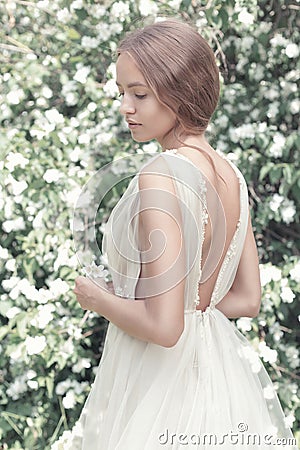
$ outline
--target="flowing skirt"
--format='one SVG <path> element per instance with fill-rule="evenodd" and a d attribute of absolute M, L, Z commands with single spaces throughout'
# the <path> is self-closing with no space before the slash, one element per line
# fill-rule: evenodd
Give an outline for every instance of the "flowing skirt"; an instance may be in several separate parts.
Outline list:
<path fill-rule="evenodd" d="M 227 319 L 219 310 L 207 308 L 205 312 L 185 311 L 185 330 L 175 346 L 168 348 L 134 339 L 110 323 L 108 329 L 103 353 L 94 383 L 79 420 L 73 431 L 73 443 L 70 448 L 85 450 L 127 450 L 232 449 L 236 450 L 273 449 L 296 450 L 296 442 L 289 427 L 285 425 L 284 414 L 271 380 L 260 359 L 246 338 L 239 332 L 234 323 Z"/>

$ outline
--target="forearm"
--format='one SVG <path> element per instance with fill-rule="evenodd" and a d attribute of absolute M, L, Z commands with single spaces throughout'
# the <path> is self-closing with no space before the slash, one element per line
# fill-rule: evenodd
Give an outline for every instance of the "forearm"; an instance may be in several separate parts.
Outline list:
<path fill-rule="evenodd" d="M 231 289 L 226 295 L 215 307 L 222 312 L 227 318 L 231 318 L 233 319 L 243 317 L 254 317 L 258 315 L 259 309 L 259 303 L 257 299 L 253 299 L 248 295 L 239 293 Z"/>
<path fill-rule="evenodd" d="M 141 300 L 135 300 L 123 298 L 103 290 L 101 290 L 101 302 L 97 302 L 94 311 L 108 320 L 131 336 L 147 342 L 155 342 L 153 322 L 151 317 L 148 313 L 146 308 L 145 301 Z"/>

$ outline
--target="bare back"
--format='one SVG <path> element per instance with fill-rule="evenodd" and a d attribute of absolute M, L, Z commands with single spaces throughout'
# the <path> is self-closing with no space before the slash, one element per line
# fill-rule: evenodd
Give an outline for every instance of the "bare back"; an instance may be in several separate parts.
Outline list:
<path fill-rule="evenodd" d="M 190 160 L 207 178 L 218 194 L 220 200 L 223 208 L 226 222 L 225 242 L 222 255 L 212 275 L 207 279 L 199 284 L 198 294 L 199 292 L 200 303 L 197 308 L 203 310 L 209 305 L 212 293 L 222 264 L 236 229 L 240 214 L 240 191 L 239 180 L 234 170 L 227 161 L 212 149 L 206 152 L 213 158 L 217 173 L 226 181 L 226 186 L 223 180 L 215 175 L 213 168 L 209 160 L 201 151 L 188 147 L 181 147 L 178 152 Z M 208 220 L 205 230 L 202 259 L 202 269 L 206 261 L 209 252 L 212 236 L 211 220 Z M 210 217 L 210 210 L 208 214 Z"/>

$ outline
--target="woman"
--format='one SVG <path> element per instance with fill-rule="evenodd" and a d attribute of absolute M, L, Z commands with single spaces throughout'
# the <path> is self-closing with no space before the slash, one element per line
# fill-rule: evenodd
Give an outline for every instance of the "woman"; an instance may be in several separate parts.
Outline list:
<path fill-rule="evenodd" d="M 276 439 L 292 439 L 292 433 L 284 424 L 284 415 L 268 374 L 248 342 L 228 318 L 254 317 L 259 313 L 261 294 L 257 251 L 251 224 L 245 180 L 237 167 L 209 145 L 205 137 L 205 131 L 218 102 L 219 90 L 219 74 L 213 52 L 203 38 L 190 26 L 174 20 L 168 20 L 144 27 L 125 37 L 118 48 L 117 83 L 122 99 L 120 111 L 126 120 L 134 140 L 141 143 L 155 138 L 163 150 L 150 158 L 131 182 L 108 220 L 102 248 L 107 254 L 115 291 L 118 295 L 101 288 L 86 278 L 78 276 L 74 291 L 83 309 L 95 311 L 110 321 L 102 357 L 93 387 L 74 432 L 74 446 L 87 450 L 145 450 L 191 448 L 249 449 L 274 448 L 296 448 Z"/>

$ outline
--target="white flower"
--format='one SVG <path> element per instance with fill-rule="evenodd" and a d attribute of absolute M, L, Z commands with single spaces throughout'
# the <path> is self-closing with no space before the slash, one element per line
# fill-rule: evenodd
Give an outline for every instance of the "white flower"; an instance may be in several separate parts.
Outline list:
<path fill-rule="evenodd" d="M 128 4 L 121 1 L 117 2 L 113 2 L 113 4 L 110 13 L 112 17 L 121 21 L 122 22 L 124 22 L 126 18 L 130 13 L 129 5 Z"/>
<path fill-rule="evenodd" d="M 294 268 L 290 270 L 290 275 L 291 279 L 297 282 L 298 283 L 300 283 L 300 261 L 298 261 L 294 267 Z"/>
<path fill-rule="evenodd" d="M 54 271 L 57 271 L 59 267 L 66 265 L 67 266 L 77 267 L 77 261 L 74 266 L 74 258 L 69 256 L 69 247 L 64 246 L 60 246 L 57 250 L 57 252 L 58 256 L 53 265 Z M 75 257 L 76 259 L 76 255 L 74 255 Z"/>
<path fill-rule="evenodd" d="M 45 111 L 45 115 L 50 124 L 60 124 L 64 123 L 64 116 L 60 113 L 59 113 L 57 109 L 53 108 L 53 109 Z"/>
<path fill-rule="evenodd" d="M 296 214 L 296 209 L 295 204 L 293 200 L 285 199 L 282 204 L 281 209 L 281 215 L 284 222 L 288 224 L 292 222 L 293 222 L 295 214 Z"/>
<path fill-rule="evenodd" d="M 48 282 L 50 291 L 53 295 L 55 297 L 62 295 L 69 291 L 69 285 L 64 281 L 59 278 L 58 279 Z"/>
<path fill-rule="evenodd" d="M 141 14 L 141 15 L 146 16 L 150 15 L 154 15 L 158 12 L 158 8 L 157 4 L 150 0 L 140 0 L 139 6 L 139 10 Z"/>
<path fill-rule="evenodd" d="M 282 151 L 285 145 L 286 140 L 285 139 L 285 138 L 281 133 L 277 132 L 273 137 L 273 143 L 270 148 L 269 150 L 272 156 L 277 158 L 282 156 Z"/>
<path fill-rule="evenodd" d="M 38 314 L 35 318 L 30 321 L 31 325 L 36 326 L 41 329 L 44 329 L 49 322 L 53 319 L 53 315 L 52 313 L 55 309 L 54 305 L 52 304 L 47 304 L 45 305 L 40 305 L 38 308 Z"/>
<path fill-rule="evenodd" d="M 30 389 L 37 390 L 39 386 L 38 381 L 34 380 L 29 380 L 28 379 L 27 384 L 30 388 Z"/>
<path fill-rule="evenodd" d="M 49 300 L 53 299 L 53 295 L 49 290 L 42 288 L 41 287 L 38 291 L 38 295 L 37 300 L 39 304 L 46 304 Z"/>
<path fill-rule="evenodd" d="M 43 86 L 42 91 L 41 89 L 41 93 L 45 98 L 50 99 L 53 95 L 53 91 L 47 86 Z"/>
<path fill-rule="evenodd" d="M 0 246 L 0 259 L 7 259 L 9 258 L 9 254 L 7 249 Z"/>
<path fill-rule="evenodd" d="M 271 45 L 274 46 L 279 46 L 286 47 L 288 45 L 289 41 L 280 34 L 276 34 L 270 41 Z"/>
<path fill-rule="evenodd" d="M 43 176 L 43 179 L 48 183 L 56 182 L 61 178 L 62 174 L 56 169 L 47 169 Z"/>
<path fill-rule="evenodd" d="M 275 341 L 280 341 L 280 340 L 284 334 L 282 330 L 281 332 L 280 326 L 278 322 L 275 322 L 274 324 L 270 326 L 269 330 Z"/>
<path fill-rule="evenodd" d="M 278 114 L 280 105 L 279 101 L 274 101 L 269 104 L 269 105 L 267 113 L 267 117 L 272 118 L 276 117 Z"/>
<path fill-rule="evenodd" d="M 76 146 L 70 154 L 69 156 L 71 161 L 73 162 L 77 162 L 78 161 L 80 156 L 81 156 L 82 152 L 81 148 L 78 146 Z"/>
<path fill-rule="evenodd" d="M 249 331 L 252 329 L 252 325 L 251 323 L 252 319 L 247 317 L 242 317 L 237 320 L 237 326 L 240 330 L 244 332 Z"/>
<path fill-rule="evenodd" d="M 294 369 L 297 369 L 299 366 L 299 361 L 300 363 L 299 356 L 299 352 L 297 348 L 293 346 L 290 346 L 286 348 L 286 356 L 290 364 L 290 367 Z"/>
<path fill-rule="evenodd" d="M 37 374 L 34 370 L 30 369 L 27 372 L 26 377 L 27 375 L 28 380 L 30 380 L 36 377 L 37 375 Z"/>
<path fill-rule="evenodd" d="M 277 351 L 268 347 L 264 341 L 261 341 L 258 346 L 258 348 L 260 355 L 263 359 L 265 362 L 274 363 L 276 362 L 277 358 Z"/>
<path fill-rule="evenodd" d="M 23 90 L 21 89 L 14 89 L 14 90 L 8 93 L 6 97 L 8 103 L 13 105 L 17 105 L 18 104 L 24 99 L 25 95 Z"/>
<path fill-rule="evenodd" d="M 69 338 L 63 345 L 60 350 L 60 355 L 64 358 L 68 358 L 72 353 L 73 355 L 74 349 L 74 345 L 71 339 Z"/>
<path fill-rule="evenodd" d="M 11 259 L 7 260 L 7 261 L 5 265 L 6 270 L 13 272 L 15 271 L 16 267 L 16 260 L 14 259 Z"/>
<path fill-rule="evenodd" d="M 67 8 L 63 8 L 63 9 L 58 11 L 57 14 L 57 19 L 63 23 L 67 23 L 70 16 L 70 12 Z"/>
<path fill-rule="evenodd" d="M 74 80 L 83 84 L 85 84 L 87 80 L 87 78 L 89 74 L 91 69 L 88 67 L 80 67 L 77 71 L 73 78 Z"/>
<path fill-rule="evenodd" d="M 279 281 L 281 278 L 281 270 L 275 266 L 272 265 L 264 266 L 261 263 L 259 266 L 260 271 L 261 285 L 262 286 L 264 286 L 272 281 Z"/>
<path fill-rule="evenodd" d="M 246 25 L 252 25 L 254 22 L 254 16 L 248 12 L 246 8 L 243 8 L 238 15 L 238 20 L 242 23 Z"/>
<path fill-rule="evenodd" d="M 143 147 L 143 151 L 149 153 L 156 153 L 158 150 L 158 145 L 154 142 L 150 142 L 152 143 L 144 144 Z"/>
<path fill-rule="evenodd" d="M 72 226 L 73 231 L 83 231 L 85 230 L 85 226 L 83 220 L 75 217 L 73 221 Z"/>
<path fill-rule="evenodd" d="M 290 58 L 297 58 L 299 54 L 299 49 L 297 44 L 293 43 L 289 43 L 286 48 L 285 51 L 286 55 Z"/>
<path fill-rule="evenodd" d="M 281 290 L 280 296 L 283 302 L 286 303 L 292 303 L 295 297 L 295 295 L 291 289 L 292 288 L 287 287 L 283 287 Z"/>
<path fill-rule="evenodd" d="M 20 360 L 22 356 L 23 343 L 17 346 L 15 350 L 10 353 L 9 356 L 10 357 L 12 361 L 20 361 Z"/>
<path fill-rule="evenodd" d="M 30 283 L 27 279 L 23 279 L 21 280 L 20 280 L 16 287 L 28 300 L 38 301 L 39 295 L 39 293 L 37 289 L 32 285 Z"/>
<path fill-rule="evenodd" d="M 110 26 L 110 33 L 111 35 L 120 34 L 123 30 L 122 24 L 119 20 L 119 22 L 112 23 Z M 111 51 L 115 51 L 117 47 L 115 43 L 114 42 L 110 42 Z"/>
<path fill-rule="evenodd" d="M 21 309 L 15 306 L 13 307 L 12 307 L 6 312 L 6 316 L 8 319 L 12 319 L 13 318 L 22 311 L 21 310 Z"/>
<path fill-rule="evenodd" d="M 24 157 L 19 153 L 10 152 L 6 157 L 5 167 L 11 172 L 13 171 L 16 166 L 20 166 L 23 170 L 29 161 L 28 159 Z"/>
<path fill-rule="evenodd" d="M 4 289 L 8 291 L 12 289 L 20 282 L 20 278 L 16 276 L 13 276 L 6 280 L 3 280 L 2 282 L 2 286 Z"/>
<path fill-rule="evenodd" d="M 70 390 L 71 391 L 68 391 L 66 395 L 63 399 L 62 401 L 64 408 L 68 409 L 72 409 L 75 406 L 76 402 L 74 391 Z"/>
<path fill-rule="evenodd" d="M 237 142 L 241 139 L 248 139 L 246 138 L 253 139 L 255 136 L 255 126 L 252 124 L 244 124 L 234 129 L 230 128 L 229 133 L 230 137 L 233 142 Z"/>
<path fill-rule="evenodd" d="M 95 4 L 89 4 L 89 6 L 90 16 L 95 18 L 98 19 L 102 17 L 106 14 L 107 8 L 105 5 Z M 103 2 L 104 4 L 106 3 L 104 2 Z"/>
<path fill-rule="evenodd" d="M 112 33 L 111 27 L 109 24 L 101 22 L 102 23 L 98 24 L 97 31 L 99 30 L 98 38 L 99 42 L 104 42 L 108 40 L 111 37 Z"/>
<path fill-rule="evenodd" d="M 12 192 L 14 196 L 17 196 L 21 194 L 28 186 L 27 182 L 25 180 L 19 181 L 15 180 L 10 174 L 9 179 L 9 181 L 12 187 Z"/>
<path fill-rule="evenodd" d="M 97 48 L 99 44 L 99 40 L 96 38 L 88 36 L 83 36 L 81 40 L 81 43 L 82 47 L 87 48 Z"/>
<path fill-rule="evenodd" d="M 40 336 L 32 337 L 28 336 L 25 341 L 25 344 L 28 355 L 32 355 L 41 353 L 45 348 L 47 344 L 45 336 Z"/>
<path fill-rule="evenodd" d="M 272 87 L 268 87 L 264 93 L 264 97 L 271 101 L 278 97 L 279 96 L 279 92 L 276 88 Z"/>
<path fill-rule="evenodd" d="M 182 0 L 171 0 L 168 2 L 168 6 L 173 10 L 178 10 L 182 2 Z"/>
<path fill-rule="evenodd" d="M 89 144 L 90 142 L 90 135 L 87 133 L 83 133 L 78 136 L 78 143 L 81 144 Z"/>
<path fill-rule="evenodd" d="M 72 383 L 69 379 L 63 381 L 58 383 L 56 387 L 55 391 L 57 395 L 64 395 L 67 390 L 71 387 Z"/>
<path fill-rule="evenodd" d="M 90 112 L 94 112 L 97 108 L 97 104 L 95 102 L 91 102 L 87 105 L 87 108 Z"/>
<path fill-rule="evenodd" d="M 118 89 L 115 80 L 111 79 L 106 82 L 107 83 L 103 86 L 103 90 L 109 97 L 113 97 L 118 94 Z"/>
<path fill-rule="evenodd" d="M 108 271 L 105 269 L 103 265 L 101 265 L 97 266 L 94 261 L 88 266 L 83 268 L 83 270 L 86 276 L 97 279 L 98 278 L 104 278 L 108 275 Z"/>
<path fill-rule="evenodd" d="M 77 363 L 72 366 L 72 369 L 73 373 L 80 373 L 83 369 L 92 367 L 91 366 L 91 363 L 89 359 L 85 358 L 81 358 Z"/>
<path fill-rule="evenodd" d="M 8 233 L 12 232 L 13 231 L 21 230 L 25 229 L 25 223 L 23 217 L 18 217 L 17 219 L 4 221 L 2 225 L 3 230 Z"/>
<path fill-rule="evenodd" d="M 300 101 L 296 98 L 292 100 L 290 104 L 290 112 L 293 114 L 298 114 L 300 110 Z"/>
<path fill-rule="evenodd" d="M 42 210 L 41 209 L 35 217 L 32 223 L 34 229 L 42 228 L 43 222 L 44 211 Z"/>
<path fill-rule="evenodd" d="M 17 377 L 16 378 L 6 391 L 7 395 L 13 399 L 14 400 L 18 400 L 21 395 L 25 392 L 27 391 L 26 379 L 26 375 L 22 375 Z"/>
<path fill-rule="evenodd" d="M 275 212 L 279 209 L 280 206 L 284 199 L 284 197 L 276 193 L 275 193 L 272 198 L 269 205 L 270 205 L 270 209 Z"/>
<path fill-rule="evenodd" d="M 81 9 L 85 6 L 84 5 L 82 0 L 76 0 L 72 2 L 71 5 L 71 9 Z"/>

